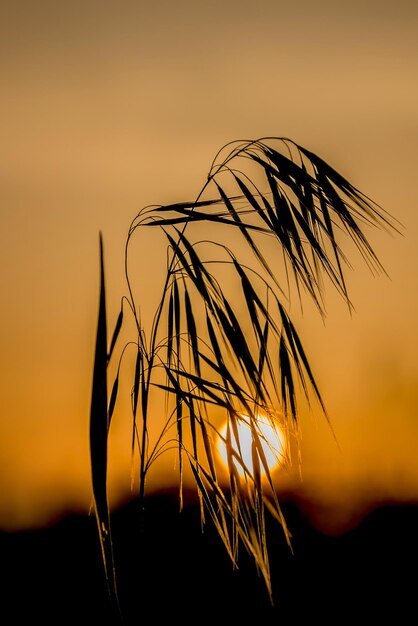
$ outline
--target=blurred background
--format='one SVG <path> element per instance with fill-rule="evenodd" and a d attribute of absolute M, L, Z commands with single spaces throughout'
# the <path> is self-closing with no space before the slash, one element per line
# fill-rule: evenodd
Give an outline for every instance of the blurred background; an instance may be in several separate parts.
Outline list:
<path fill-rule="evenodd" d="M 110 329 L 114 324 L 125 289 L 123 259 L 128 226 L 142 206 L 194 199 L 203 184 L 215 153 L 226 141 L 286 135 L 321 156 L 403 224 L 401 236 L 370 232 L 370 239 L 389 276 L 374 277 L 353 250 L 348 284 L 355 310 L 352 316 L 330 289 L 325 323 L 308 306 L 303 314 L 295 307 L 295 319 L 325 400 L 339 446 L 322 416 L 302 411 L 302 478 L 297 471 L 276 474 L 278 487 L 304 505 L 314 525 L 331 533 L 355 524 L 368 509 L 382 502 L 418 502 L 418 362 L 417 298 L 418 272 L 416 173 L 418 148 L 418 5 L 410 0 L 368 0 L 299 2 L 230 0 L 159 2 L 75 0 L 71 3 L 14 1 L 2 3 L 0 11 L 1 117 L 0 184 L 0 528 L 11 530 L 47 525 L 69 510 L 88 511 L 91 499 L 88 428 L 99 280 L 98 261 L 99 230 L 104 236 Z M 110 464 L 111 498 L 115 505 L 130 493 L 130 418 L 119 411 L 113 423 Z M 150 491 L 176 485 L 178 474 L 170 454 L 150 476 Z M 153 272 L 156 250 L 146 238 L 139 240 L 144 275 L 158 282 Z"/>

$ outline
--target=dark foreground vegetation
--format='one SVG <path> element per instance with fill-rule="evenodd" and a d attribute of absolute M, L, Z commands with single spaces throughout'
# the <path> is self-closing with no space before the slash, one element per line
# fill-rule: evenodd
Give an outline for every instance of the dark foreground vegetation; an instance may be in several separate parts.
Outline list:
<path fill-rule="evenodd" d="M 273 588 L 275 604 L 271 606 L 263 581 L 257 577 L 253 561 L 241 554 L 239 571 L 232 571 L 230 560 L 209 521 L 202 535 L 198 509 L 191 503 L 179 514 L 177 498 L 157 495 L 148 498 L 145 518 L 141 519 L 137 502 L 130 503 L 113 513 L 113 529 L 120 598 L 126 625 L 175 623 L 186 624 L 212 623 L 217 624 L 303 624 L 386 623 L 390 616 L 397 624 L 415 623 L 417 618 L 418 506 L 381 506 L 369 514 L 356 528 L 341 536 L 326 536 L 313 529 L 295 504 L 290 501 L 284 504 L 284 511 L 293 539 L 293 556 L 276 526 L 268 528 Z M 2 624 L 96 624 L 100 626 L 118 624 L 108 600 L 94 516 L 68 515 L 48 529 L 0 535 L 2 570 Z"/>

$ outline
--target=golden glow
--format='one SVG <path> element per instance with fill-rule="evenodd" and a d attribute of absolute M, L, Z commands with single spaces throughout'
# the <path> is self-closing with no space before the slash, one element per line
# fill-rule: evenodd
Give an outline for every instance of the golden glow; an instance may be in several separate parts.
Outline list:
<path fill-rule="evenodd" d="M 98 298 L 98 232 L 104 235 L 109 334 L 113 329 L 126 288 L 122 256 L 129 222 L 144 205 L 189 200 L 200 190 L 216 152 L 226 141 L 270 135 L 286 135 L 321 156 L 406 226 L 406 237 L 389 237 L 385 232 L 372 234 L 372 243 L 390 277 L 374 279 L 356 254 L 349 252 L 348 290 L 356 311 L 351 317 L 338 294 L 326 288 L 327 323 L 304 301 L 300 314 L 296 294 L 290 311 L 325 401 L 338 446 L 323 416 L 300 415 L 302 483 L 297 462 L 279 478 L 287 493 L 318 506 L 328 528 L 332 516 L 383 500 L 417 501 L 418 495 L 418 331 L 416 322 L 418 247 L 418 216 L 415 185 L 418 144 L 418 40 L 416 33 L 418 2 L 380 3 L 384 10 L 373 13 L 371 2 L 312 2 L 288 3 L 266 0 L 262 12 L 255 2 L 198 3 L 191 0 L 123 3 L 123 12 L 117 2 L 62 2 L 14 2 L 2 3 L 0 66 L 3 79 L 0 164 L 2 187 L 0 230 L 0 528 L 15 529 L 43 523 L 67 509 L 89 510 L 91 495 L 88 429 Z M 130 488 L 131 417 L 129 412 L 131 369 L 122 370 L 128 391 L 121 390 L 110 436 L 109 480 L 112 492 L 124 495 Z M 162 291 L 154 269 L 164 255 L 148 229 L 138 240 L 138 252 L 145 270 L 137 273 L 143 286 L 133 285 L 145 317 L 154 315 L 153 303 Z M 149 490 L 177 486 L 178 476 L 170 455 L 162 455 L 147 484 Z M 155 432 L 166 423 L 164 411 L 155 407 Z M 347 46 L 343 32 L 350 32 L 356 47 Z M 126 396 L 127 414 L 118 403 Z M 222 6 L 222 20 L 212 6 Z M 276 277 L 285 289 L 286 276 Z"/>
<path fill-rule="evenodd" d="M 284 462 L 285 454 L 285 436 L 278 424 L 274 424 L 265 417 L 257 417 L 257 432 L 265 457 L 268 468 L 272 470 Z M 244 465 L 252 474 L 254 468 L 253 465 L 253 455 L 252 451 L 253 447 L 254 437 L 253 429 L 251 427 L 249 417 L 242 415 L 238 424 L 238 443 L 231 427 L 231 442 L 233 451 L 243 460 L 243 466 L 234 455 L 235 464 L 239 473 L 243 476 L 245 473 Z M 223 463 L 228 467 L 228 456 L 226 442 L 228 423 L 227 421 L 220 430 L 218 440 L 218 450 Z M 260 456 L 257 452 L 260 463 L 261 474 L 265 474 L 264 468 Z"/>

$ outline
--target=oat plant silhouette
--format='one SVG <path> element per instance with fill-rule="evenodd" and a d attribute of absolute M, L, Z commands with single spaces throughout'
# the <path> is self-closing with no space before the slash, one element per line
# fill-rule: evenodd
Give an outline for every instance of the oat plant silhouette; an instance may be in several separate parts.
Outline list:
<path fill-rule="evenodd" d="M 344 273 L 350 264 L 341 247 L 344 241 L 353 242 L 373 273 L 384 271 L 364 232 L 369 226 L 398 231 L 395 220 L 316 154 L 287 138 L 269 137 L 228 143 L 217 154 L 196 200 L 142 208 L 130 225 L 125 248 L 126 294 L 121 300 L 121 309 L 109 344 L 107 334 L 103 244 L 100 234 L 100 297 L 90 419 L 90 443 L 93 496 L 105 571 L 111 597 L 117 602 L 115 567 L 112 551 L 107 470 L 109 431 L 120 387 L 121 363 L 127 352 L 127 343 L 116 351 L 127 318 L 134 322 L 134 335 L 128 346 L 137 353 L 131 363 L 132 455 L 137 454 L 136 476 L 139 502 L 143 505 L 147 474 L 158 457 L 174 445 L 178 451 L 180 506 L 182 501 L 183 474 L 187 467 L 200 499 L 202 519 L 211 518 L 234 566 L 238 563 L 239 547 L 249 552 L 265 582 L 268 594 L 272 595 L 265 522 L 267 515 L 275 518 L 290 542 L 271 470 L 266 459 L 264 435 L 260 427 L 260 416 L 282 430 L 298 449 L 298 394 L 318 402 L 327 420 L 327 412 L 303 345 L 288 312 L 292 292 L 299 303 L 306 294 L 315 304 L 320 314 L 325 316 L 324 287 L 327 278 L 351 309 Z M 135 234 L 145 238 L 148 229 L 159 229 L 164 238 L 167 263 L 159 301 L 149 329 L 144 328 L 134 280 L 129 270 L 129 254 Z M 151 442 L 150 427 L 156 418 L 150 406 L 155 394 L 165 395 L 165 418 L 160 434 Z M 250 424 L 251 436 L 251 464 L 242 454 L 238 427 L 243 420 Z M 220 472 L 215 445 L 222 436 L 227 455 L 227 481 Z M 116 360 L 115 376 L 108 393 L 109 367 Z M 289 464 L 297 457 L 288 446 L 284 457 Z M 220 421 L 228 422 L 225 434 L 220 433 Z"/>

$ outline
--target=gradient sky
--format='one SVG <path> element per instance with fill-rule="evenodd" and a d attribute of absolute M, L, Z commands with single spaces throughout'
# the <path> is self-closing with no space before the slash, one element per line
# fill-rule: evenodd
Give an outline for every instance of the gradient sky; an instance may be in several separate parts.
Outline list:
<path fill-rule="evenodd" d="M 418 156 L 418 4 L 412 0 L 331 2 L 231 1 L 111 1 L 33 2 L 17 0 L 0 8 L 0 125 L 0 295 L 0 527 L 8 528 L 47 523 L 66 508 L 88 509 L 91 494 L 88 451 L 88 422 L 98 295 L 98 232 L 104 235 L 109 303 L 109 325 L 113 324 L 123 292 L 123 249 L 129 223 L 142 206 L 194 198 L 204 181 L 215 153 L 228 140 L 286 135 L 323 157 L 406 226 L 401 237 L 371 232 L 371 239 L 390 277 L 372 277 L 356 255 L 348 281 L 356 311 L 352 318 L 330 291 L 327 323 L 307 313 L 297 324 L 313 363 L 341 449 L 337 447 L 323 418 L 302 414 L 303 483 L 293 476 L 283 476 L 283 482 L 314 504 L 314 521 L 323 527 L 351 517 L 369 502 L 385 499 L 418 501 L 418 329 L 418 206 L 416 196 Z M 112 432 L 111 481 L 115 497 L 129 487 L 129 429 L 120 415 Z M 151 485 L 174 483 L 176 477 L 171 456 L 161 476 L 152 476 Z M 152 274 L 152 245 L 143 241 L 146 274 Z"/>

